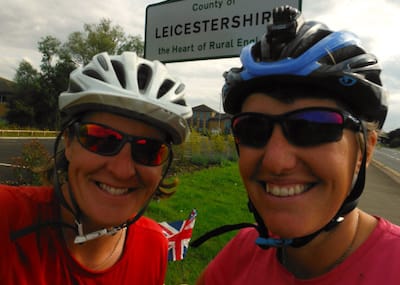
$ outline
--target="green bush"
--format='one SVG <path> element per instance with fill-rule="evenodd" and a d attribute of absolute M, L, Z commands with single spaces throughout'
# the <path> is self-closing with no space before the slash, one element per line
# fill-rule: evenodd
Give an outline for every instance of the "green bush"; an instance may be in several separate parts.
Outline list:
<path fill-rule="evenodd" d="M 175 175 L 179 173 L 184 173 L 212 166 L 221 166 L 230 161 L 237 161 L 237 155 L 232 135 L 219 135 L 205 136 L 193 131 L 191 134 L 187 142 L 178 146 L 173 146 L 174 160 L 169 173 L 171 175 Z"/>
<path fill-rule="evenodd" d="M 232 136 L 230 135 L 217 135 L 205 136 L 193 131 L 187 142 L 178 146 L 173 146 L 174 159 L 169 172 L 169 176 L 175 176 L 180 173 L 189 173 L 193 171 L 212 166 L 224 166 L 228 161 L 237 161 L 237 156 Z M 28 185 L 28 184 L 37 185 L 44 182 L 44 176 L 41 174 L 43 169 L 47 168 L 52 157 L 38 139 L 34 139 L 23 146 L 21 155 L 13 159 L 13 164 L 18 166 L 14 172 L 14 177 L 9 184 Z"/>
<path fill-rule="evenodd" d="M 47 184 L 45 173 L 51 162 L 51 155 L 44 146 L 36 139 L 35 139 L 23 145 L 21 155 L 12 159 L 13 164 L 18 167 L 14 167 L 14 173 L 15 177 L 13 183 L 20 185 L 40 185 Z"/>
<path fill-rule="evenodd" d="M 398 137 L 394 138 L 394 139 L 390 141 L 389 146 L 391 148 L 393 148 L 400 147 L 400 138 Z"/>
<path fill-rule="evenodd" d="M 8 125 L 7 121 L 5 119 L 1 118 L 0 119 L 0 129 L 6 129 Z"/>

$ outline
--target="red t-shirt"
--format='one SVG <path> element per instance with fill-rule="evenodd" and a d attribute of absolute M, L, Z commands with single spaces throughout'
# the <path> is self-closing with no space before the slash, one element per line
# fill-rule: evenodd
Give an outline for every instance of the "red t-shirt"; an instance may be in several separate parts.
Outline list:
<path fill-rule="evenodd" d="M 101 271 L 93 271 L 79 264 L 69 253 L 63 240 L 60 227 L 45 226 L 31 233 L 12 241 L 10 237 L 10 233 L 42 222 L 59 221 L 59 209 L 55 198 L 53 189 L 48 187 L 15 187 L 0 185 L 0 207 L 1 211 L 0 228 L 0 283 L 16 285 L 63 284 L 133 284 L 162 285 L 166 274 L 168 242 L 157 223 L 144 216 L 128 228 L 123 254 L 118 262 L 108 269 Z"/>
<path fill-rule="evenodd" d="M 240 231 L 215 258 L 209 265 L 205 273 L 205 285 L 212 285 L 224 284 L 236 285 L 250 284 L 255 285 L 322 285 L 353 285 L 357 284 L 368 285 L 384 284 L 389 285 L 400 285 L 400 227 L 392 224 L 382 218 L 378 218 L 378 224 L 367 240 L 342 263 L 327 273 L 319 277 L 305 280 L 297 279 L 280 264 L 276 256 L 278 250 L 274 249 L 263 250 L 254 243 L 258 235 L 255 229 L 245 229 Z"/>

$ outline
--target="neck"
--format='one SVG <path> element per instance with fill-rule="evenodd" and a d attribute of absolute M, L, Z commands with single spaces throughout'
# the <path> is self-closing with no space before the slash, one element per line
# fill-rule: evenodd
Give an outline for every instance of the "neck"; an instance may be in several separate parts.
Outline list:
<path fill-rule="evenodd" d="M 75 244 L 74 241 L 75 237 L 71 231 L 64 231 L 65 240 L 70 253 L 76 261 L 84 266 L 93 270 L 100 270 L 108 268 L 117 262 L 122 255 L 126 237 L 126 228 L 124 228 L 110 236 L 105 236 L 80 244 Z"/>
<path fill-rule="evenodd" d="M 107 268 L 113 265 L 121 257 L 125 243 L 126 233 L 126 228 L 121 229 L 112 235 L 107 235 L 91 240 L 85 242 L 81 244 L 76 244 L 75 239 L 77 235 L 76 231 L 69 228 L 63 228 L 63 237 L 70 254 L 77 262 L 86 267 L 95 270 L 99 270 Z M 60 210 L 61 219 L 72 226 L 76 226 L 75 221 L 75 217 L 71 211 L 62 206 L 61 205 Z M 84 228 L 84 232 L 89 233 L 104 228 L 105 225 L 95 224 L 82 217 L 81 217 Z M 70 203 L 68 194 L 65 196 L 68 203 Z M 64 195 L 67 186 L 63 184 Z"/>
<path fill-rule="evenodd" d="M 345 217 L 345 221 L 329 232 L 323 232 L 307 245 L 299 248 L 284 248 L 280 251 L 279 256 L 281 263 L 285 267 L 297 277 L 301 279 L 306 279 L 316 277 L 325 274 L 343 262 L 359 245 L 360 229 L 362 223 L 362 219 L 358 209 L 354 210 Z"/>

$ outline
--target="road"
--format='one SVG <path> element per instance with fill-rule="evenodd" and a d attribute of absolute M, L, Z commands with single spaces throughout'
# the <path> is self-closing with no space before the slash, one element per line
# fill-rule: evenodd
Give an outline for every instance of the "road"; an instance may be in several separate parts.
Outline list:
<path fill-rule="evenodd" d="M 28 143 L 31 139 L 9 138 L 1 138 L 0 136 L 0 163 L 10 163 L 12 162 L 12 158 L 20 155 L 24 144 Z M 40 138 L 40 143 L 44 145 L 49 152 L 50 153 L 54 152 L 53 151 L 53 147 L 54 139 L 52 138 Z"/>
<path fill-rule="evenodd" d="M 395 149 L 385 148 L 377 148 L 374 153 L 374 158 L 376 159 L 385 165 L 398 172 L 400 172 L 400 153 L 399 151 Z"/>
<path fill-rule="evenodd" d="M 388 174 L 380 169 L 381 165 L 374 162 L 369 166 L 367 173 L 366 186 L 363 194 L 360 199 L 359 206 L 362 209 L 371 214 L 384 217 L 396 224 L 400 225 L 400 185 L 398 181 L 396 181 L 390 173 Z"/>
<path fill-rule="evenodd" d="M 0 181 L 9 181 L 13 176 L 13 167 L 8 166 L 13 163 L 13 158 L 20 156 L 23 148 L 23 145 L 31 141 L 31 139 L 11 138 L 4 138 L 0 137 Z M 54 138 L 40 138 L 40 143 L 45 146 L 49 153 L 53 154 L 53 148 Z"/>
<path fill-rule="evenodd" d="M 400 152 L 391 149 L 381 148 L 377 148 L 374 154 L 374 160 L 367 171 L 367 178 L 365 191 L 359 202 L 360 208 L 372 214 L 384 217 L 395 223 L 400 225 L 400 176 Z M 26 140 L 16 139 L 0 139 L 0 163 L 12 163 L 12 158 L 20 154 L 23 144 L 27 142 Z M 51 154 L 52 152 L 53 139 L 41 139 L 41 142 Z M 0 178 L 3 178 L 7 172 L 11 174 L 10 167 L 0 167 Z"/>

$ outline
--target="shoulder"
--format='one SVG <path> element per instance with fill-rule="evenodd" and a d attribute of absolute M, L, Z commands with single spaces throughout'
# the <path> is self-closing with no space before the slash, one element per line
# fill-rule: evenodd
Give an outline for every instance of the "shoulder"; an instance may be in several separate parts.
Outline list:
<path fill-rule="evenodd" d="M 51 201 L 53 197 L 53 187 L 31 186 L 12 186 L 0 184 L 0 202 L 7 200 L 7 202 L 14 201 L 26 202 L 31 201 L 43 202 L 45 203 Z"/>
<path fill-rule="evenodd" d="M 8 240 L 9 233 L 12 232 L 18 231 L 31 225 L 37 223 L 40 219 L 44 219 L 55 214 L 54 209 L 54 193 L 52 188 L 48 187 L 16 186 L 0 185 L 0 208 L 2 212 L 2 217 L 0 220 L 0 226 L 4 235 L 0 235 L 0 239 L 4 238 Z"/>
<path fill-rule="evenodd" d="M 152 232 L 157 233 L 162 233 L 162 229 L 161 228 L 157 222 L 145 216 L 142 216 L 135 224 L 136 227 L 141 230 L 144 231 Z"/>
<path fill-rule="evenodd" d="M 205 276 L 207 280 L 216 280 L 219 278 L 226 278 L 228 275 L 237 280 L 244 280 L 249 270 L 255 272 L 266 269 L 262 266 L 274 259 L 276 253 L 276 249 L 263 250 L 256 245 L 255 241 L 258 236 L 258 232 L 253 228 L 247 228 L 240 231 L 218 254 L 211 262 L 207 268 Z M 265 269 L 260 268 L 261 266 Z"/>
<path fill-rule="evenodd" d="M 247 228 L 240 230 L 236 236 L 231 239 L 228 243 L 218 254 L 215 259 L 214 259 L 216 263 L 223 263 L 227 265 L 235 267 L 237 266 L 241 266 L 242 260 L 252 259 L 258 255 L 262 250 L 255 243 L 256 239 L 259 235 L 255 228 Z"/>
<path fill-rule="evenodd" d="M 359 284 L 360 280 L 363 279 L 363 284 L 380 284 L 383 280 L 385 284 L 399 284 L 400 280 L 398 269 L 400 266 L 400 227 L 383 218 L 375 217 L 378 221 L 378 223 L 366 241 L 347 259 L 338 267 L 341 273 L 343 284 Z M 337 275 L 338 271 L 332 271 L 332 274 Z"/>
<path fill-rule="evenodd" d="M 153 241 L 155 240 L 159 240 L 166 244 L 167 244 L 167 240 L 161 229 L 160 225 L 155 221 L 147 217 L 143 216 L 135 222 L 130 228 L 131 229 L 134 236 L 138 239 L 145 239 L 148 243 L 151 239 Z"/>
<path fill-rule="evenodd" d="M 358 252 L 369 255 L 369 260 L 373 256 L 374 263 L 379 264 L 378 260 L 382 260 L 383 264 L 387 262 L 384 260 L 395 260 L 400 262 L 399 255 L 400 257 L 400 227 L 392 223 L 385 219 L 380 217 L 376 217 L 378 223 L 373 231 L 365 242 L 359 248 Z"/>
<path fill-rule="evenodd" d="M 32 211 L 36 211 L 39 207 L 49 205 L 53 203 L 54 197 L 54 193 L 53 188 L 49 187 L 23 186 L 16 186 L 0 185 L 0 207 L 3 213 L 6 213 L 11 215 L 17 212 L 19 217 L 23 214 L 28 214 Z"/>
<path fill-rule="evenodd" d="M 147 263 L 146 267 L 152 264 L 155 266 L 160 266 L 157 262 L 161 260 L 162 265 L 167 262 L 168 241 L 162 232 L 161 227 L 152 219 L 143 216 L 128 228 L 128 236 L 126 246 L 126 251 L 132 253 L 128 257 L 141 267 Z"/>
<path fill-rule="evenodd" d="M 380 240 L 385 242 L 393 242 L 398 245 L 399 245 L 400 248 L 400 226 L 394 224 L 383 218 L 377 217 L 378 221 L 378 224 L 373 234 L 377 239 L 379 237 Z"/>
<path fill-rule="evenodd" d="M 241 249 L 243 255 L 244 254 L 250 254 L 251 251 L 259 249 L 255 243 L 256 238 L 258 237 L 258 233 L 256 229 L 254 228 L 246 228 L 241 230 L 240 230 L 236 236 L 226 245 L 224 249 L 227 248 L 228 250 L 237 248 Z"/>
<path fill-rule="evenodd" d="M 263 250 L 256 245 L 255 241 L 258 236 L 258 232 L 253 228 L 248 228 L 240 231 L 220 252 L 210 263 L 207 267 L 202 278 L 204 278 L 199 280 L 206 282 L 198 284 L 261 284 L 265 283 L 264 276 L 271 275 L 270 272 L 280 272 L 279 266 L 275 257 L 276 255 L 276 249 L 272 248 L 267 250 Z"/>

